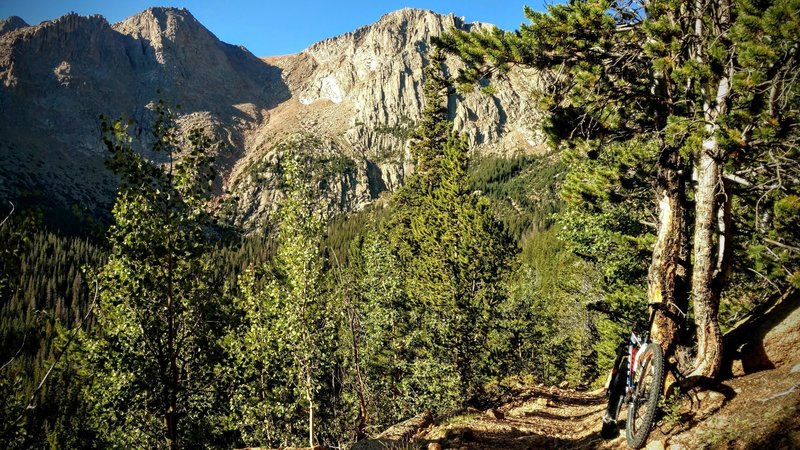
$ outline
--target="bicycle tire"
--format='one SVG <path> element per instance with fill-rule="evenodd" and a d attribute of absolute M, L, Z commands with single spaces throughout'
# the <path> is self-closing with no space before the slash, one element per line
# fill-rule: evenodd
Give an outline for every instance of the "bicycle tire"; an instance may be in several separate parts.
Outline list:
<path fill-rule="evenodd" d="M 643 446 L 650 432 L 663 388 L 663 381 L 664 359 L 662 350 L 658 344 L 650 343 L 646 348 L 642 357 L 642 365 L 640 369 L 641 376 L 636 386 L 633 397 L 628 406 L 628 417 L 626 425 L 626 436 L 629 447 L 637 450 Z"/>
<path fill-rule="evenodd" d="M 626 381 L 628 366 L 627 361 L 627 357 L 621 359 L 621 364 L 617 368 L 617 372 L 612 379 L 609 389 L 609 396 L 607 409 L 604 417 L 600 434 L 603 439 L 613 439 L 620 435 L 617 420 L 625 392 Z"/>

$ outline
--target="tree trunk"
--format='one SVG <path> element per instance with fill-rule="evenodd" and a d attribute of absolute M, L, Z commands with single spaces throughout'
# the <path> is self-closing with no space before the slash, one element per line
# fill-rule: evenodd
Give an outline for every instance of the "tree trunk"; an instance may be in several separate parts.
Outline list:
<path fill-rule="evenodd" d="M 722 192 L 721 168 L 712 148 L 717 146 L 713 135 L 706 140 L 697 162 L 697 185 L 695 191 L 695 205 L 694 263 L 692 281 L 692 293 L 695 319 L 697 327 L 697 354 L 695 362 L 695 368 L 690 376 L 694 377 L 713 378 L 718 374 L 722 359 L 722 346 L 721 333 L 717 318 L 719 307 L 721 285 L 715 281 L 716 268 L 724 262 L 717 260 L 720 253 L 717 247 L 717 234 L 718 214 L 726 209 L 718 207 L 718 197 Z"/>
<path fill-rule="evenodd" d="M 659 211 L 658 232 L 648 276 L 648 301 L 652 303 L 665 303 L 674 305 L 682 312 L 686 312 L 688 301 L 687 291 L 688 259 L 686 254 L 687 240 L 685 212 L 685 182 L 680 171 L 681 159 L 676 149 L 664 149 L 661 153 L 656 189 L 656 199 Z M 674 309 L 668 314 L 662 311 L 657 312 L 652 331 L 653 340 L 660 343 L 665 355 L 669 355 L 674 350 L 678 340 L 678 331 L 679 315 Z"/>
<path fill-rule="evenodd" d="M 306 390 L 307 400 L 309 404 L 309 448 L 312 449 L 314 448 L 314 408 L 310 376 L 308 376 Z"/>
<path fill-rule="evenodd" d="M 706 88 L 701 89 L 704 97 L 703 114 L 706 135 L 695 163 L 697 182 L 695 189 L 695 226 L 693 252 L 694 262 L 692 277 L 692 295 L 697 332 L 697 355 L 691 377 L 715 378 L 719 372 L 723 356 L 721 332 L 718 321 L 718 315 L 721 291 L 726 282 L 731 251 L 730 234 L 731 195 L 726 191 L 722 173 L 725 155 L 718 142 L 720 119 L 728 113 L 733 69 L 733 62 L 729 61 L 726 74 L 720 74 L 715 91 L 711 91 Z M 730 8 L 723 8 L 717 11 L 719 24 L 730 23 Z M 706 55 L 699 53 L 696 58 L 701 64 Z M 702 30 L 697 35 L 702 36 Z"/>

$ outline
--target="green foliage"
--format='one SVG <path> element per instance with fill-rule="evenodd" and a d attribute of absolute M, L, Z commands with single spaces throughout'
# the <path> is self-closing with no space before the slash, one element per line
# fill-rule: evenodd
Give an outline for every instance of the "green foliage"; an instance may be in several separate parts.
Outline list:
<path fill-rule="evenodd" d="M 0 241 L 8 244 L 1 249 L 5 254 L 1 275 L 7 276 L 6 288 L 1 297 L 0 322 L 0 389 L 4 394 L 0 403 L 0 439 L 10 448 L 38 448 L 47 446 L 49 441 L 60 442 L 69 447 L 84 446 L 94 438 L 82 423 L 81 380 L 79 376 L 80 360 L 71 357 L 64 338 L 78 325 L 90 330 L 92 323 L 83 321 L 93 293 L 87 285 L 82 267 L 100 265 L 104 259 L 104 252 L 88 240 L 61 236 L 41 229 L 35 218 L 17 210 L 0 229 Z"/>
<path fill-rule="evenodd" d="M 605 290 L 610 292 L 616 289 L 631 285 L 644 287 L 648 261 L 654 239 L 655 224 L 651 224 L 652 188 L 648 170 L 654 163 L 653 158 L 657 151 L 647 141 L 643 142 L 612 143 L 601 151 L 591 150 L 587 152 L 576 149 L 566 152 L 564 158 L 570 167 L 561 194 L 566 204 L 565 210 L 559 217 L 563 225 L 562 236 L 572 252 L 597 265 L 602 272 Z"/>
<path fill-rule="evenodd" d="M 799 23 L 797 0 L 737 1 L 716 8 L 716 3 L 691 5 L 676 1 L 622 2 L 603 0 L 576 0 L 549 6 L 544 14 L 525 9 L 529 22 L 513 33 L 490 28 L 472 32 L 454 30 L 439 41 L 441 46 L 461 56 L 467 66 L 458 73 L 462 90 L 482 85 L 516 65 L 537 68 L 546 88 L 539 92 L 540 104 L 549 111 L 547 130 L 553 142 L 565 148 L 569 170 L 562 192 L 567 208 L 560 216 L 568 248 L 602 270 L 603 293 L 626 311 L 637 310 L 654 236 L 648 224 L 658 225 L 659 215 L 652 193 L 666 190 L 680 198 L 680 213 L 687 226 L 666 239 L 683 244 L 692 231 L 693 219 L 690 209 L 698 189 L 689 177 L 705 152 L 720 162 L 729 181 L 716 183 L 711 208 L 727 215 L 722 199 L 732 200 L 733 236 L 724 242 L 735 251 L 711 250 L 725 255 L 708 290 L 700 280 L 694 280 L 697 305 L 709 304 L 714 312 L 722 290 L 722 311 L 743 311 L 772 295 L 781 295 L 797 286 L 799 257 L 796 232 L 780 225 L 783 213 L 789 222 L 797 220 L 791 206 L 799 185 L 786 179 L 798 175 L 798 85 L 791 80 L 800 68 L 796 54 Z M 689 300 L 682 281 L 668 297 L 684 302 Z M 732 284 L 728 283 L 728 260 L 733 261 Z M 720 246 L 722 241 L 713 239 L 698 246 Z M 706 259 L 701 263 L 696 255 L 692 263 L 714 265 Z M 719 225 L 702 223 L 698 229 Z M 674 267 L 686 261 L 668 261 Z"/>
<path fill-rule="evenodd" d="M 350 158 L 339 153 L 339 149 L 332 142 L 324 142 L 317 136 L 299 133 L 288 138 L 272 147 L 269 153 L 249 164 L 245 170 L 250 176 L 252 181 L 265 181 L 269 175 L 277 175 L 277 188 L 288 188 L 286 179 L 283 175 L 285 168 L 282 164 L 288 159 L 281 157 L 286 153 L 293 153 L 292 157 L 304 169 L 301 175 L 310 184 L 328 184 L 335 176 L 353 176 L 356 170 L 355 162 Z"/>
<path fill-rule="evenodd" d="M 4 302 L 0 326 L 4 363 L 21 347 L 21 353 L 0 371 L 2 439 L 12 447 L 222 447 L 324 444 L 338 447 L 427 408 L 442 414 L 504 394 L 511 378 L 551 384 L 566 379 L 578 387 L 592 384 L 614 356 L 623 327 L 585 312 L 584 303 L 601 298 L 622 314 L 640 318 L 657 214 L 652 193 L 666 164 L 685 180 L 687 206 L 695 199 L 687 174 L 711 132 L 719 144 L 723 170 L 736 185 L 733 209 L 737 259 L 722 307 L 723 320 L 732 321 L 768 295 L 800 287 L 797 96 L 797 0 L 733 1 L 730 22 L 715 23 L 705 10 L 691 24 L 682 13 L 685 3 L 662 0 L 643 4 L 592 0 L 574 0 L 538 13 L 525 9 L 530 22 L 514 33 L 490 29 L 444 36 L 439 44 L 460 54 L 468 66 L 459 75 L 460 88 L 493 89 L 485 82 L 517 65 L 536 67 L 549 89 L 537 98 L 550 113 L 546 129 L 560 151 L 541 156 L 470 160 L 467 145 L 447 120 L 446 99 L 452 88 L 435 50 L 425 71 L 423 117 L 411 136 L 409 119 L 373 131 L 408 139 L 417 170 L 387 203 L 324 223 L 323 208 L 312 201 L 332 183 L 353 177 L 357 166 L 331 143 L 299 133 L 247 168 L 253 182 L 269 182 L 288 193 L 273 222 L 259 234 L 217 242 L 206 204 L 212 175 L 212 142 L 197 130 L 181 136 L 160 104 L 153 150 L 164 162 L 158 165 L 133 152 L 122 122 L 105 123 L 110 166 L 121 178 L 108 260 L 91 244 L 27 232 L 17 218 L 0 227 L 0 294 Z M 102 289 L 96 326 L 86 326 L 77 345 L 66 346 L 66 338 L 89 304 L 81 264 L 88 263 Z M 728 70 L 733 90 L 725 114 L 709 122 L 703 107 Z M 57 354 L 63 357 L 34 399 L 34 409 L 18 415 Z M 698 39 L 686 34 L 697 24 L 713 32 Z"/>
<path fill-rule="evenodd" d="M 681 412 L 682 406 L 682 402 L 688 401 L 687 396 L 678 393 L 663 397 L 659 400 L 659 409 L 663 415 L 662 420 L 669 429 L 678 425 L 684 420 L 684 418 Z"/>
<path fill-rule="evenodd" d="M 165 106 L 159 102 L 156 109 L 152 150 L 155 155 L 165 155 L 166 164 L 154 164 L 133 150 L 125 126 L 121 121 L 104 122 L 105 142 L 110 152 L 108 165 L 122 180 L 113 213 L 115 222 L 108 233 L 111 250 L 108 261 L 96 276 L 101 289 L 97 334 L 84 342 L 93 376 L 83 392 L 91 407 L 90 423 L 107 446 L 140 447 L 160 447 L 193 446 L 213 439 L 212 414 L 214 376 L 212 363 L 217 352 L 214 347 L 214 328 L 210 322 L 217 307 L 208 277 L 210 265 L 208 254 L 210 239 L 206 206 L 214 174 L 211 153 L 214 144 L 201 130 L 192 130 L 184 136 L 179 132 Z"/>
<path fill-rule="evenodd" d="M 412 138 L 415 130 L 413 120 L 407 116 L 402 116 L 398 121 L 397 125 L 390 126 L 386 125 L 375 127 L 374 131 L 378 134 L 387 134 L 393 136 L 398 139 L 405 141 Z"/>
<path fill-rule="evenodd" d="M 304 435 L 316 442 L 333 442 L 344 433 L 339 426 L 335 412 L 341 405 L 337 395 L 337 382 L 328 376 L 337 370 L 336 335 L 340 326 L 334 299 L 325 289 L 321 247 L 324 227 L 319 212 L 314 207 L 305 168 L 292 148 L 287 147 L 282 157 L 284 183 L 288 188 L 287 196 L 278 212 L 277 245 L 275 257 L 263 269 L 246 272 L 241 279 L 242 295 L 235 299 L 235 308 L 239 311 L 240 324 L 229 331 L 223 342 L 232 364 L 222 368 L 236 383 L 231 399 L 231 422 L 242 430 L 242 438 L 246 444 L 300 445 Z M 256 276 L 260 277 L 260 287 L 256 288 Z"/>
<path fill-rule="evenodd" d="M 567 378 L 573 386 L 586 384 L 594 380 L 597 375 L 597 368 L 593 357 L 595 332 L 582 306 L 583 302 L 598 295 L 594 283 L 595 274 L 593 268 L 566 249 L 564 243 L 558 238 L 559 230 L 555 227 L 533 233 L 523 241 L 519 269 L 510 277 L 508 300 L 497 308 L 496 316 L 504 325 L 504 339 L 512 352 L 507 358 L 508 374 L 530 374 L 538 383 L 557 384 Z"/>
<path fill-rule="evenodd" d="M 393 197 L 389 216 L 364 240 L 360 259 L 364 272 L 360 286 L 365 368 L 373 411 L 379 422 L 395 420 L 421 410 L 450 411 L 478 398 L 483 385 L 498 370 L 499 354 L 505 349 L 497 334 L 498 326 L 491 312 L 506 299 L 501 283 L 512 261 L 514 246 L 500 224 L 492 217 L 487 200 L 477 193 L 470 192 L 467 178 L 468 160 L 466 142 L 450 131 L 444 100 L 448 85 L 440 69 L 441 60 L 435 53 L 426 71 L 424 114 L 411 145 L 416 164 L 416 171 Z"/>
<path fill-rule="evenodd" d="M 489 199 L 495 217 L 502 221 L 509 233 L 518 241 L 531 230 L 544 230 L 553 225 L 553 215 L 562 208 L 558 193 L 560 184 L 566 168 L 560 158 L 549 156 L 519 156 L 511 158 L 486 157 L 475 160 L 470 165 L 468 171 L 468 184 L 472 190 L 478 191 Z"/>
<path fill-rule="evenodd" d="M 349 265 L 353 245 L 358 245 L 358 240 L 366 235 L 368 231 L 376 222 L 380 222 L 388 214 L 388 210 L 380 206 L 370 206 L 361 211 L 340 215 L 332 218 L 328 223 L 323 244 L 324 252 L 333 261 L 332 265 L 344 267 Z"/>

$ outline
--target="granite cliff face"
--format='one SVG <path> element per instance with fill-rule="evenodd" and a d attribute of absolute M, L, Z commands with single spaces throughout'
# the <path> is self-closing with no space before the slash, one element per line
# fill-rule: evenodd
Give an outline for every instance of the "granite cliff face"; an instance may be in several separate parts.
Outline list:
<path fill-rule="evenodd" d="M 413 167 L 408 150 L 409 138 L 421 113 L 423 75 L 431 38 L 453 28 L 469 29 L 480 25 L 466 24 L 459 18 L 416 9 L 403 9 L 384 16 L 376 23 L 343 35 L 322 41 L 295 55 L 264 59 L 280 68 L 293 96 L 270 112 L 270 117 L 250 138 L 247 153 L 230 178 L 229 187 L 237 193 L 240 212 L 255 204 L 261 206 L 240 218 L 247 224 L 257 223 L 281 194 L 269 186 L 277 186 L 275 172 L 254 177 L 254 161 L 274 158 L 271 149 L 286 136 L 300 130 L 314 135 L 352 161 L 353 173 L 340 175 L 325 185 L 334 191 L 321 193 L 333 211 L 359 209 L 377 198 L 382 192 L 396 189 Z M 467 134 L 476 152 L 506 154 L 540 152 L 545 147 L 539 124 L 541 115 L 529 99 L 535 77 L 530 73 L 515 72 L 505 81 L 498 82 L 496 96 L 477 93 L 450 98 L 450 111 L 456 129 Z M 452 57 L 447 63 L 451 72 L 455 72 L 461 63 Z"/>
<path fill-rule="evenodd" d="M 296 55 L 259 59 L 243 48 L 221 42 L 184 9 L 153 8 L 113 25 L 100 16 L 84 17 L 73 14 L 31 27 L 14 17 L 0 21 L 0 196 L 24 202 L 38 202 L 52 210 L 84 210 L 89 213 L 110 206 L 116 184 L 102 166 L 103 151 L 97 118 L 100 114 L 130 117 L 145 125 L 150 121 L 152 102 L 160 95 L 168 101 L 181 104 L 181 124 L 209 128 L 225 145 L 218 157 L 224 188 L 238 199 L 231 214 L 240 225 L 256 229 L 282 199 L 279 163 L 287 139 L 293 141 L 305 155 L 322 165 L 319 193 L 330 213 L 360 209 L 386 191 L 394 191 L 413 168 L 408 153 L 408 139 L 421 110 L 422 73 L 431 38 L 453 27 L 465 29 L 478 26 L 463 23 L 459 18 L 408 8 L 386 15 L 374 24 L 315 44 Z M 477 152 L 504 154 L 539 151 L 543 146 L 537 112 L 527 97 L 534 75 L 517 72 L 500 84 L 494 97 L 477 93 L 449 99 L 455 127 L 468 135 Z M 148 129 L 138 129 L 133 132 L 147 140 Z M 449 69 L 455 72 L 459 61 L 448 60 Z"/>

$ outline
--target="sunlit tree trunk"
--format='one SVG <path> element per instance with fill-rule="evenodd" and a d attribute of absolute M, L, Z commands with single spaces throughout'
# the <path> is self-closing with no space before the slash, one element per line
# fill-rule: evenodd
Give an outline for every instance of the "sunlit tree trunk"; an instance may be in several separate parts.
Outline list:
<path fill-rule="evenodd" d="M 726 105 L 730 92 L 729 78 L 723 76 L 719 82 L 714 100 L 707 102 L 704 108 L 707 136 L 703 142 L 702 148 L 695 162 L 696 181 L 695 192 L 695 229 L 693 250 L 694 262 L 692 277 L 692 295 L 697 332 L 697 355 L 692 376 L 708 378 L 715 378 L 720 369 L 722 358 L 722 344 L 721 333 L 718 321 L 718 315 L 721 292 L 727 277 L 731 248 L 730 235 L 731 193 L 727 192 L 722 173 L 725 156 L 719 147 L 718 136 L 719 131 L 717 122 L 726 112 Z"/>
<path fill-rule="evenodd" d="M 688 257 L 686 253 L 687 243 L 686 223 L 685 184 L 681 170 L 681 159 L 675 149 L 664 149 L 661 156 L 656 189 L 656 198 L 659 215 L 657 237 L 648 276 L 648 301 L 652 303 L 664 303 L 673 305 L 681 311 L 686 311 L 688 302 L 687 293 Z M 679 312 L 673 307 L 669 314 L 658 310 L 651 334 L 655 341 L 660 343 L 666 355 L 674 351 L 678 338 Z"/>
<path fill-rule="evenodd" d="M 722 349 L 721 331 L 717 320 L 722 286 L 722 279 L 725 275 L 730 244 L 720 233 L 728 230 L 720 230 L 720 225 L 730 224 L 729 194 L 725 192 L 722 180 L 720 163 L 717 157 L 706 148 L 698 158 L 696 170 L 697 174 L 697 183 L 695 191 L 695 228 L 693 252 L 694 258 L 694 268 L 692 278 L 692 294 L 695 320 L 697 327 L 697 354 L 693 376 L 714 378 L 721 367 Z"/>

